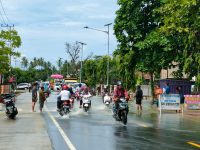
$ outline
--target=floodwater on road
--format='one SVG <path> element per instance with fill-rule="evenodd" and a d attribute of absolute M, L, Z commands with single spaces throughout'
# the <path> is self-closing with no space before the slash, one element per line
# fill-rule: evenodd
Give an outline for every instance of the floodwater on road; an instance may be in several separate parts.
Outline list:
<path fill-rule="evenodd" d="M 137 112 L 135 109 L 135 104 L 132 102 L 129 103 L 130 108 L 130 112 L 128 116 L 128 124 L 125 126 L 121 123 L 114 120 L 111 109 L 103 105 L 100 97 L 92 97 L 92 108 L 87 113 L 79 108 L 79 102 L 75 102 L 75 105 L 71 112 L 69 117 L 60 117 L 56 110 L 56 96 L 53 92 L 47 101 L 46 105 L 47 109 L 54 118 L 70 141 L 77 150 L 103 150 L 133 150 L 147 150 L 151 149 L 158 150 L 162 149 L 167 150 L 182 150 L 197 149 L 197 146 L 193 146 L 187 143 L 189 142 L 193 142 L 200 145 L 200 115 L 183 115 L 179 113 L 171 112 L 164 112 L 160 117 L 159 111 L 153 110 L 152 109 L 147 101 L 144 101 L 144 108 L 143 112 Z M 48 129 L 49 134 L 53 144 L 52 144 L 55 150 L 65 150 L 69 148 L 62 138 L 63 138 L 55 126 L 47 113 L 44 113 L 44 115 Z"/>

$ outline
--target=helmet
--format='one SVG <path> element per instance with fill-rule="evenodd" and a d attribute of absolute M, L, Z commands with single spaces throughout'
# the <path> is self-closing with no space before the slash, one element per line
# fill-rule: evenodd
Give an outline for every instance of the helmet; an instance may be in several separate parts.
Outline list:
<path fill-rule="evenodd" d="M 117 83 L 118 87 L 120 85 L 122 85 L 122 83 L 123 82 L 119 81 Z"/>
<path fill-rule="evenodd" d="M 84 89 L 84 92 L 88 92 L 89 90 L 88 86 L 87 88 L 86 86 Z"/>
<path fill-rule="evenodd" d="M 63 85 L 62 88 L 64 90 L 68 90 L 68 86 L 67 85 Z"/>

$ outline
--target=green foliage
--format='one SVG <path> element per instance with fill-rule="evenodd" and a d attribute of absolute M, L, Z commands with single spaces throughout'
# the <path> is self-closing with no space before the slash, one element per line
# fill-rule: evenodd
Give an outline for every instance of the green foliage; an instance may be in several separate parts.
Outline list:
<path fill-rule="evenodd" d="M 155 76 L 159 76 L 161 69 L 165 69 L 173 67 L 179 67 L 178 71 L 173 73 L 177 77 L 182 78 L 184 72 L 190 76 L 198 76 L 200 64 L 200 34 L 199 30 L 200 26 L 200 1 L 194 0 L 141 0 L 129 1 L 131 0 L 118 0 L 119 9 L 116 13 L 116 16 L 114 28 L 115 34 L 119 44 L 117 49 L 114 54 L 120 58 L 120 70 L 122 73 L 122 78 L 125 79 L 129 76 L 126 70 L 130 71 L 131 70 L 151 73 L 151 81 Z M 128 79 L 129 83 L 132 80 Z"/>
<path fill-rule="evenodd" d="M 123 81 L 127 82 L 130 88 L 130 82 L 133 88 L 137 82 L 137 78 L 135 75 L 135 71 L 147 72 L 153 75 L 156 75 L 160 73 L 161 69 L 167 67 L 172 61 L 172 57 L 168 57 L 171 52 L 170 45 L 168 39 L 164 35 L 159 33 L 157 29 L 159 26 L 160 18 L 160 14 L 155 11 L 157 9 L 161 6 L 161 2 L 152 0 L 138 0 L 134 1 L 124 0 L 117 0 L 120 7 L 118 11 L 116 12 L 117 16 L 115 20 L 114 30 L 116 36 L 119 43 L 118 48 L 115 52 L 115 56 L 120 57 L 120 73 Z"/>
<path fill-rule="evenodd" d="M 10 67 L 9 62 L 10 62 L 9 60 L 9 56 L 13 56 L 18 57 L 20 56 L 20 54 L 19 52 L 15 52 L 14 50 L 15 48 L 19 48 L 21 44 L 21 39 L 16 30 L 12 30 L 8 31 L 1 30 L 0 33 L 0 74 L 3 74 L 8 72 L 9 70 L 9 65 Z"/>
<path fill-rule="evenodd" d="M 176 59 L 176 62 L 178 62 L 180 67 L 182 64 L 183 71 L 189 75 L 190 77 L 195 76 L 197 76 L 198 72 L 198 68 L 200 65 L 200 30 L 199 32 L 200 24 L 200 16 L 199 18 L 200 10 L 200 1 L 198 0 L 167 0 L 162 7 L 158 10 L 161 14 L 163 17 L 162 21 L 162 25 L 159 30 L 163 33 L 169 36 L 173 36 L 171 43 L 174 47 L 174 51 L 178 51 L 179 52 Z"/>

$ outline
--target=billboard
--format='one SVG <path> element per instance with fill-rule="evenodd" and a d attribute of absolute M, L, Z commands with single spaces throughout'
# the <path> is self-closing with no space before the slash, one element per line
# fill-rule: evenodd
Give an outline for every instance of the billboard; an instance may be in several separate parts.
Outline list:
<path fill-rule="evenodd" d="M 161 96 L 160 94 L 159 100 L 159 104 L 160 110 L 180 110 L 180 98 L 179 94 L 162 94 Z"/>
<path fill-rule="evenodd" d="M 200 109 L 200 95 L 185 95 L 185 102 L 187 105 L 187 109 L 193 110 Z"/>

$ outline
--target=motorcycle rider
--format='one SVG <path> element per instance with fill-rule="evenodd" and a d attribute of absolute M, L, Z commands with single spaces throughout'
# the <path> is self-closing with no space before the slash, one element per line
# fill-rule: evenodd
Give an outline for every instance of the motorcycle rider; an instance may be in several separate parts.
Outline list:
<path fill-rule="evenodd" d="M 75 91 L 78 92 L 82 91 L 81 90 L 81 88 L 82 84 L 80 83 L 79 82 L 78 86 L 77 86 Z"/>
<path fill-rule="evenodd" d="M 120 98 L 124 98 L 128 101 L 129 100 L 129 96 L 127 91 L 126 91 L 122 85 L 122 83 L 123 82 L 119 81 L 117 82 L 117 86 L 115 90 L 114 91 L 114 115 L 116 115 L 119 107 L 120 99 Z"/>
<path fill-rule="evenodd" d="M 89 88 L 87 87 L 85 87 L 83 91 L 83 97 L 87 97 L 88 98 L 92 97 L 92 96 L 89 91 Z M 81 99 L 80 104 L 80 109 L 82 107 L 83 101 Z M 90 107 L 91 105 L 91 100 L 90 102 Z"/>
<path fill-rule="evenodd" d="M 105 96 L 106 96 L 110 98 L 110 101 L 112 101 L 109 90 L 108 91 L 108 86 L 104 86 L 104 89 L 102 95 L 102 100 L 104 104 L 105 102 Z"/>
<path fill-rule="evenodd" d="M 57 110 L 59 111 L 63 102 L 63 101 L 67 101 L 69 105 L 70 103 L 70 99 L 71 95 L 69 91 L 68 90 L 68 86 L 67 85 L 63 85 L 62 87 L 62 91 L 58 94 L 57 99 Z"/>
<path fill-rule="evenodd" d="M 80 83 L 79 83 L 75 90 L 75 95 L 77 100 L 80 100 L 80 96 L 82 84 Z"/>
<path fill-rule="evenodd" d="M 68 85 L 68 91 L 70 92 L 71 98 L 71 104 L 72 108 L 74 104 L 74 100 L 75 94 L 73 90 L 71 85 L 69 83 Z"/>

